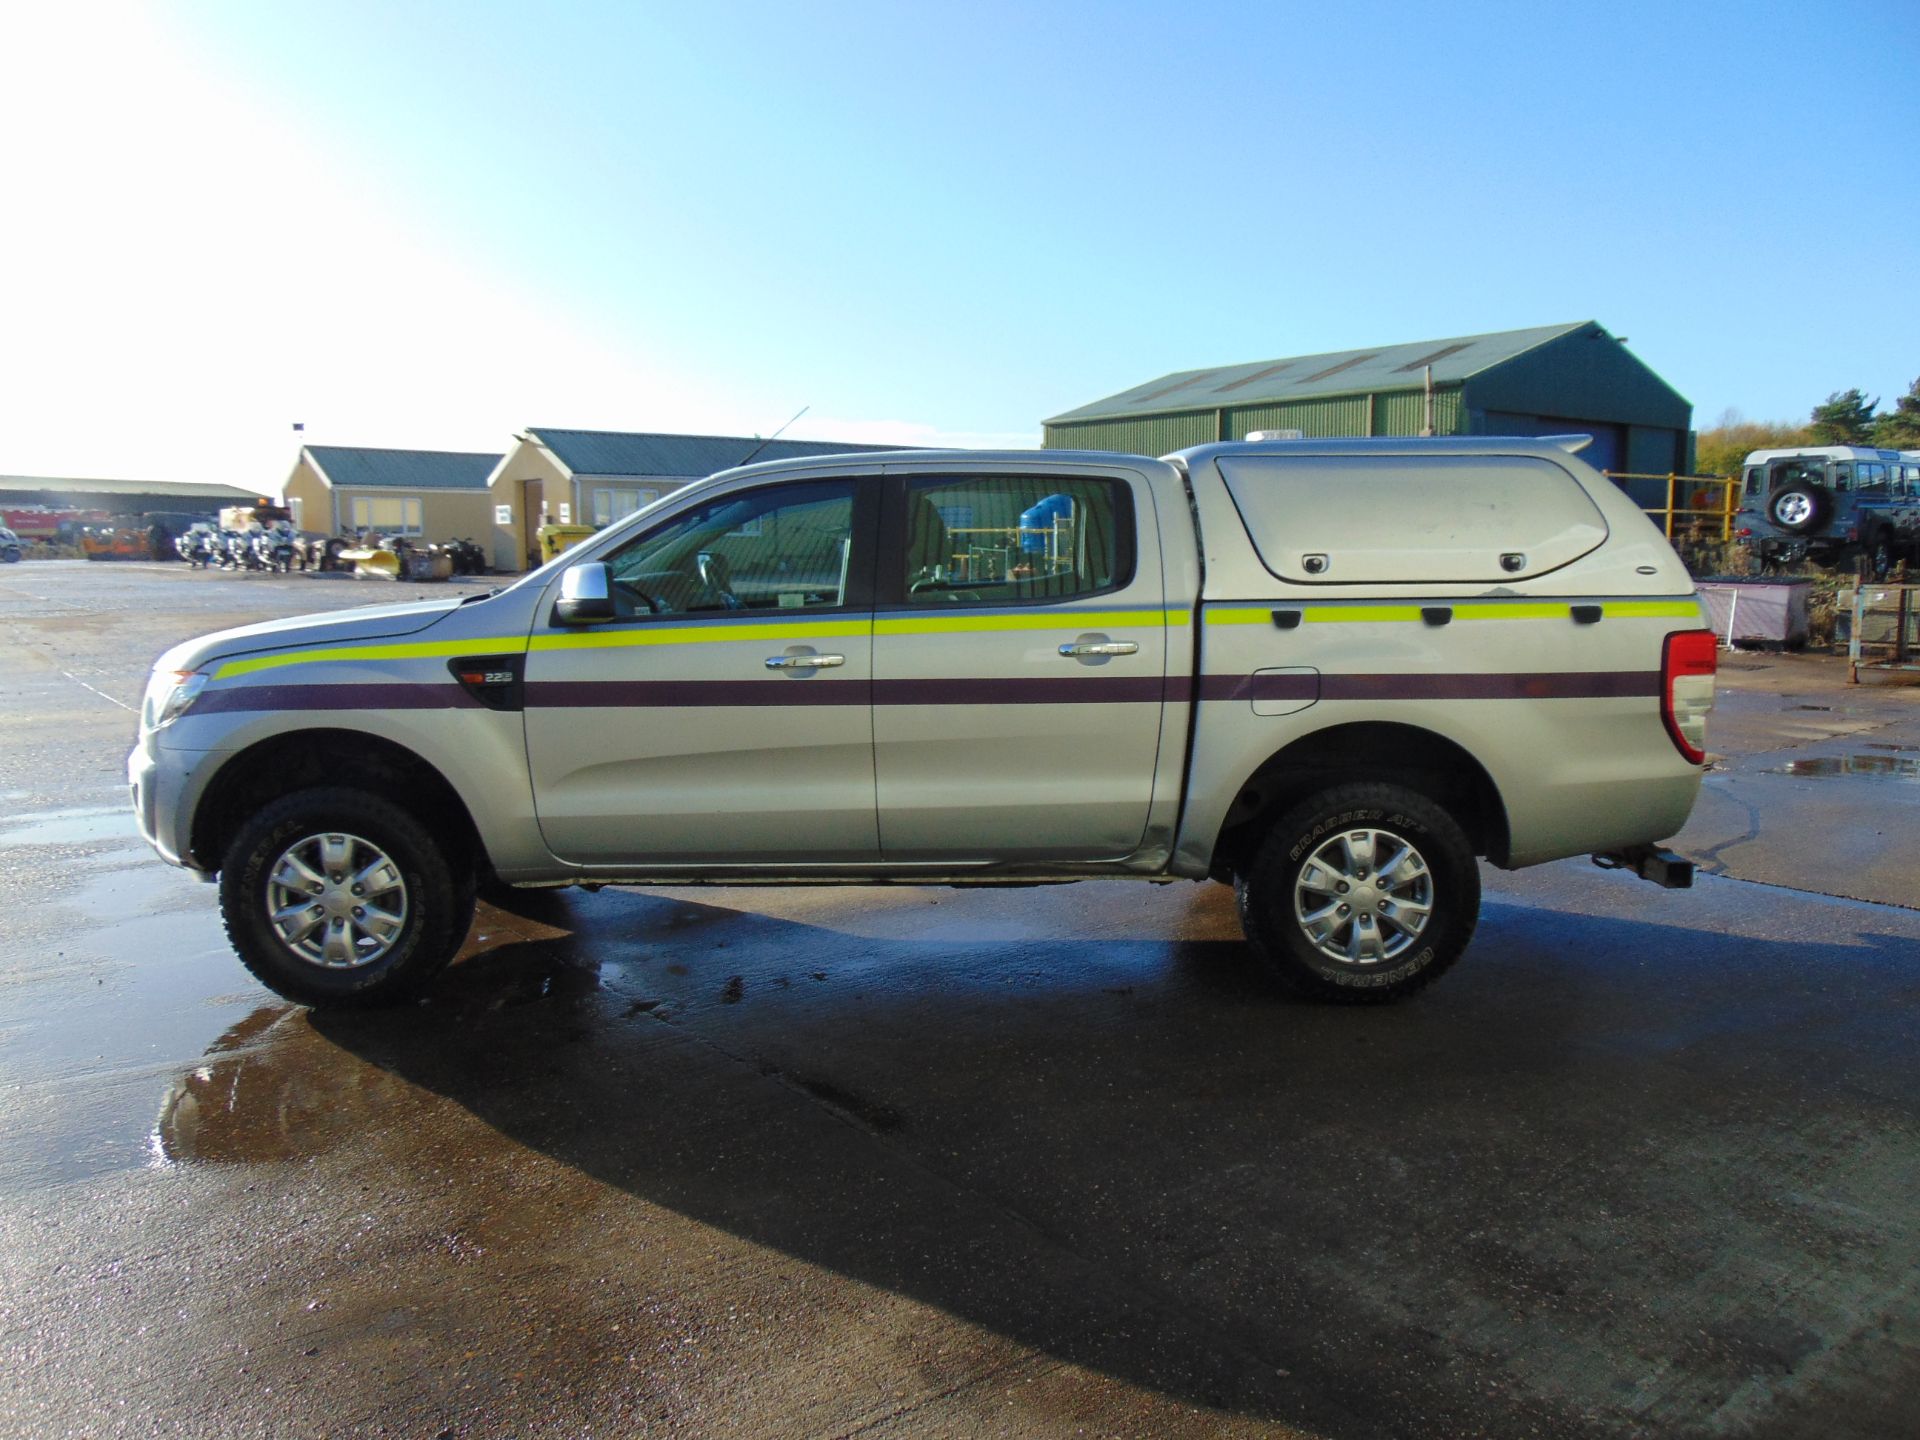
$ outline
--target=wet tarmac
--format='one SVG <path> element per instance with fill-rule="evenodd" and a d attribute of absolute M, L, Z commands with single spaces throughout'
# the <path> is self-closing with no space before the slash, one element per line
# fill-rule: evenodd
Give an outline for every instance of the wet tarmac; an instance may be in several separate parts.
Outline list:
<path fill-rule="evenodd" d="M 10 918 L 0 977 L 0 1434 L 754 1435 L 1911 1436 L 1920 1426 L 1920 912 L 1846 892 L 1916 885 L 1910 784 L 1857 774 L 1826 784 L 1768 771 L 1794 759 L 1894 756 L 1920 739 L 1920 708 L 1896 692 L 1838 693 L 1813 666 L 1733 673 L 1696 855 L 1721 873 L 1674 893 L 1576 862 L 1487 878 L 1483 927 L 1460 968 L 1415 1003 L 1364 1012 L 1293 1003 L 1248 967 L 1225 889 L 1105 883 L 1022 891 L 728 890 L 537 894 L 481 911 L 464 957 L 422 1004 L 375 1015 L 312 1014 L 261 991 L 227 951 L 209 889 L 149 858 L 119 805 L 120 767 L 147 660 L 180 633 L 411 589 L 201 577 L 155 567 L 24 566 L 31 604 L 0 590 L 15 670 L 0 762 L 0 900 Z M 1881 871 L 1855 864 L 1873 825 L 1897 830 Z M 1755 882 L 1775 862 L 1799 867 L 1794 888 Z"/>
<path fill-rule="evenodd" d="M 1812 757 L 1787 761 L 1784 765 L 1767 772 L 1815 778 L 1860 777 L 1876 779 L 1920 780 L 1920 760 L 1884 754 L 1855 754 L 1849 755 Z"/>

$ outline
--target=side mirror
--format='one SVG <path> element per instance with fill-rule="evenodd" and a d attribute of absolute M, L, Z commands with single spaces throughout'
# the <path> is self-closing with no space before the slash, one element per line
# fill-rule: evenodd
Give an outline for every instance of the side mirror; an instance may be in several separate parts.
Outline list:
<path fill-rule="evenodd" d="M 614 618 L 616 613 L 611 595 L 609 570 L 605 563 L 592 562 L 573 566 L 563 573 L 560 597 L 555 604 L 554 617 L 557 623 L 567 625 L 584 625 Z"/>

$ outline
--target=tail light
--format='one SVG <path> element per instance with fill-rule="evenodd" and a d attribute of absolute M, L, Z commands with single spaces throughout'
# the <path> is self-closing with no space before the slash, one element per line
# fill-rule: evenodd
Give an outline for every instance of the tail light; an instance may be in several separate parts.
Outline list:
<path fill-rule="evenodd" d="M 1717 645 L 1715 634 L 1705 629 L 1668 634 L 1664 643 L 1662 683 L 1662 719 L 1675 746 L 1686 760 L 1697 765 L 1705 763 L 1706 722 L 1714 704 Z"/>

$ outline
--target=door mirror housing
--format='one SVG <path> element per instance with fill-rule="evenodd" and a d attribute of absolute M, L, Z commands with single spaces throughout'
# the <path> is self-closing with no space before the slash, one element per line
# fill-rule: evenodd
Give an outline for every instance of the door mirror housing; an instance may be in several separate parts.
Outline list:
<path fill-rule="evenodd" d="M 572 566 L 563 573 L 560 596 L 555 605 L 554 616 L 556 622 L 565 625 L 583 625 L 616 618 L 608 566 L 603 563 L 593 562 Z"/>

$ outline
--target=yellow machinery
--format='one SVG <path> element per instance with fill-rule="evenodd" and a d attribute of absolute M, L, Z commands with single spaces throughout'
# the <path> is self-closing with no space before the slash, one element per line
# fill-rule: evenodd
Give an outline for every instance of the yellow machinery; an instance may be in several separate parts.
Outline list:
<path fill-rule="evenodd" d="M 389 545 L 375 545 L 370 543 L 344 549 L 338 554 L 341 565 L 351 565 L 357 578 L 378 578 L 414 581 L 444 581 L 450 578 L 453 568 L 452 557 L 445 553 L 409 547 L 396 548 Z"/>
<path fill-rule="evenodd" d="M 594 526 L 556 523 L 543 525 L 537 528 L 536 537 L 542 563 L 548 562 L 574 545 L 598 532 Z"/>
<path fill-rule="evenodd" d="M 400 555 L 392 549 L 370 545 L 360 545 L 341 550 L 337 559 L 344 566 L 351 566 L 356 578 L 374 578 L 399 579 L 402 567 Z"/>

